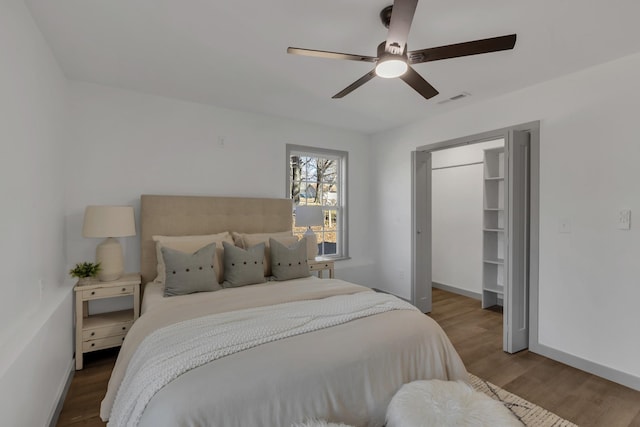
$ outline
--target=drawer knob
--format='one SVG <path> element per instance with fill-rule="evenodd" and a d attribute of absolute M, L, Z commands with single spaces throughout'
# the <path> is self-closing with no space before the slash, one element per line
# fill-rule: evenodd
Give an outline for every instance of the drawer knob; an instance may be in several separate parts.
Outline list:
<path fill-rule="evenodd" d="M 124 341 L 125 337 L 122 337 L 122 341 Z"/>
<path fill-rule="evenodd" d="M 126 288 L 122 288 L 122 292 L 125 292 L 126 290 Z"/>
<path fill-rule="evenodd" d="M 95 345 L 95 343 L 93 343 L 92 342 L 91 347 L 94 347 Z"/>
<path fill-rule="evenodd" d="M 123 325 L 122 330 L 126 330 L 126 327 L 124 326 Z"/>
<path fill-rule="evenodd" d="M 91 332 L 91 336 L 95 336 L 95 332 Z"/>
<path fill-rule="evenodd" d="M 95 295 L 95 291 L 93 291 L 92 290 L 91 295 Z"/>

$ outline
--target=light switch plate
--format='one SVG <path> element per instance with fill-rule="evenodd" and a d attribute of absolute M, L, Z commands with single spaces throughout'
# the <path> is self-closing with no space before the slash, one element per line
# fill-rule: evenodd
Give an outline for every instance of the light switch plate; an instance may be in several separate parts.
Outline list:
<path fill-rule="evenodd" d="M 629 209 L 624 209 L 619 211 L 618 220 L 618 226 L 617 228 L 621 230 L 629 230 L 631 225 L 631 210 Z"/>

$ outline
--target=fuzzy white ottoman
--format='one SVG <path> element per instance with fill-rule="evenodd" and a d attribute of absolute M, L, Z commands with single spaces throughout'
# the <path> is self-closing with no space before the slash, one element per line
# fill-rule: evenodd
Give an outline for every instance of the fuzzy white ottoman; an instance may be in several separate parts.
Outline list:
<path fill-rule="evenodd" d="M 387 427 L 458 427 L 467 426 L 482 427 L 522 427 L 522 423 L 501 403 L 482 393 L 474 391 L 472 387 L 462 382 L 457 382 L 437 380 L 416 381 L 403 385 L 392 399 L 387 409 Z"/>

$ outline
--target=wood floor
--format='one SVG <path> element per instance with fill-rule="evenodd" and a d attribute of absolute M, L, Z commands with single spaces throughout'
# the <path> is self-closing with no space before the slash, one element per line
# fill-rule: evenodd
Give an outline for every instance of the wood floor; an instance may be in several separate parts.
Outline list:
<path fill-rule="evenodd" d="M 433 289 L 433 311 L 431 315 L 444 329 L 462 358 L 468 371 L 581 426 L 599 426 L 607 427 L 640 426 L 640 392 L 636 391 L 524 350 L 512 356 L 502 351 L 502 314 L 480 309 L 480 301 L 439 290 Z"/>
<path fill-rule="evenodd" d="M 502 352 L 502 317 L 500 313 L 480 309 L 480 303 L 475 300 L 440 290 L 433 289 L 434 304 L 431 315 L 446 331 L 470 372 L 584 427 L 595 426 L 613 427 L 640 426 L 640 393 L 535 354 L 524 351 L 512 356 Z M 99 406 L 106 390 L 109 377 L 117 355 L 117 350 L 108 350 L 85 355 L 84 370 L 75 373 L 58 422 L 57 426 L 104 426 L 99 417 Z"/>

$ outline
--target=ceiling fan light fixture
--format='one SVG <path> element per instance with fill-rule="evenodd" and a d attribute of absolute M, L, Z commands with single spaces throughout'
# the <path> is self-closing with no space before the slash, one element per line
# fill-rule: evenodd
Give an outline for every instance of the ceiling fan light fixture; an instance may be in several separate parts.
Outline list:
<path fill-rule="evenodd" d="M 402 76 L 408 70 L 408 65 L 404 57 L 397 55 L 388 55 L 388 56 L 381 58 L 378 62 L 375 68 L 375 72 L 377 76 L 384 78 L 394 78 Z"/>
<path fill-rule="evenodd" d="M 446 45 L 417 50 L 409 51 L 407 43 L 418 0 L 393 0 L 393 4 L 386 7 L 380 12 L 380 17 L 384 26 L 388 28 L 386 40 L 377 45 L 376 56 L 359 55 L 337 52 L 289 47 L 287 53 L 315 57 L 363 62 L 370 62 L 376 64 L 373 70 L 369 71 L 363 76 L 332 97 L 332 99 L 341 99 L 377 76 L 388 79 L 399 78 L 427 100 L 436 96 L 440 93 L 414 69 L 414 65 L 432 61 L 476 55 L 513 49 L 518 35 L 514 34 Z"/>

